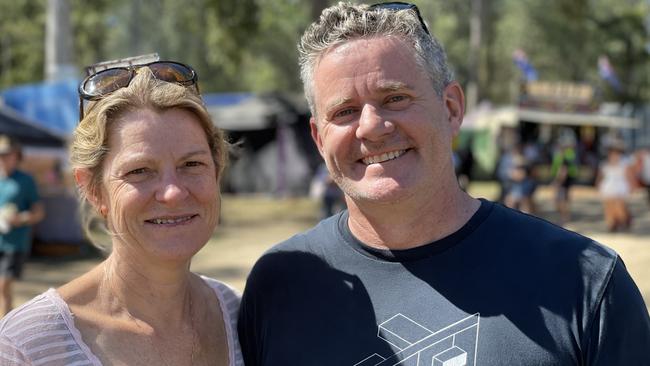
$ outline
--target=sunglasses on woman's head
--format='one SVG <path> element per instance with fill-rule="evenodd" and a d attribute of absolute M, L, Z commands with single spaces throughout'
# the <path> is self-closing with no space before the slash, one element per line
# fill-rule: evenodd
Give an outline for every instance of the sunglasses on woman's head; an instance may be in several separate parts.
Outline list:
<path fill-rule="evenodd" d="M 423 19 L 417 6 L 414 4 L 403 2 L 386 2 L 384 3 L 379 3 L 371 5 L 369 9 L 386 9 L 396 11 L 407 10 L 411 10 L 415 12 L 417 16 L 424 31 L 429 35 L 431 35 Z"/>
<path fill-rule="evenodd" d="M 198 77 L 194 69 L 187 65 L 172 61 L 156 61 L 150 63 L 125 67 L 116 67 L 103 70 L 88 76 L 81 82 L 78 89 L 79 97 L 79 105 L 80 121 L 84 118 L 83 100 L 96 101 L 121 88 L 127 87 L 136 75 L 136 70 L 144 67 L 148 67 L 156 79 L 185 86 L 194 86 L 198 93 Z"/>

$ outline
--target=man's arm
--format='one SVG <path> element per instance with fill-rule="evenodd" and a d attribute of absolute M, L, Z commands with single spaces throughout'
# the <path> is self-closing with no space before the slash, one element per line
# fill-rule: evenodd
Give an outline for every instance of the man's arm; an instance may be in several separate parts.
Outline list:
<path fill-rule="evenodd" d="M 29 210 L 22 211 L 17 213 L 14 217 L 11 222 L 11 227 L 31 226 L 36 224 L 42 220 L 45 215 L 45 211 L 42 202 L 37 202 L 31 205 Z"/>
<path fill-rule="evenodd" d="M 586 336 L 585 344 L 583 350 L 585 357 L 585 365 L 650 365 L 650 317 L 643 299 L 636 285 L 628 273 L 622 261 L 619 257 L 600 302 L 593 315 Z"/>
<path fill-rule="evenodd" d="M 263 331 L 261 321 L 261 310 L 259 307 L 260 298 L 263 298 L 263 291 L 264 285 L 260 283 L 265 279 L 263 275 L 260 275 L 262 258 L 254 266 L 248 276 L 244 292 L 242 296 L 238 318 L 238 334 L 243 358 L 245 365 L 250 366 L 261 365 L 262 342 L 260 338 Z"/>

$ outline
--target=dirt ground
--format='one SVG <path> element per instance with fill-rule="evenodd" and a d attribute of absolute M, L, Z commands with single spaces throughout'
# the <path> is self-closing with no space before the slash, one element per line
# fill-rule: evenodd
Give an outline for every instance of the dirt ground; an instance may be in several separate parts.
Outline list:
<path fill-rule="evenodd" d="M 213 238 L 195 257 L 192 264 L 192 270 L 224 281 L 243 291 L 246 277 L 256 258 L 272 245 L 310 227 L 317 221 L 318 203 L 305 198 L 273 198 L 265 196 L 224 196 L 222 211 L 222 222 Z M 630 207 L 635 219 L 630 233 L 607 233 L 603 220 L 601 205 L 594 189 L 579 186 L 573 193 L 573 217 L 567 227 L 590 237 L 614 249 L 620 254 L 648 304 L 650 304 L 650 210 L 643 193 L 636 194 L 630 200 Z M 85 254 L 60 258 L 44 257 L 33 258 L 27 263 L 23 280 L 17 283 L 15 288 L 16 306 L 51 287 L 56 287 L 85 272 L 101 261 L 103 257 L 88 249 Z M 552 205 L 552 191 L 547 187 L 541 187 L 536 196 L 539 216 L 555 222 L 559 218 Z M 496 198 L 496 185 L 488 183 L 478 183 L 469 187 L 475 197 Z"/>

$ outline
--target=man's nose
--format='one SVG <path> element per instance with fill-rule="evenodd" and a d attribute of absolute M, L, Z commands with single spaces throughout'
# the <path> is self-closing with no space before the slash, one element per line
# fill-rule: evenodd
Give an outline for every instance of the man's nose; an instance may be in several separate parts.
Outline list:
<path fill-rule="evenodd" d="M 374 141 L 378 141 L 387 136 L 393 133 L 395 129 L 395 125 L 391 122 L 385 119 L 380 112 L 380 109 L 375 106 L 369 104 L 365 104 L 362 109 L 359 119 L 358 126 L 356 133 L 357 138 L 364 140 Z"/>

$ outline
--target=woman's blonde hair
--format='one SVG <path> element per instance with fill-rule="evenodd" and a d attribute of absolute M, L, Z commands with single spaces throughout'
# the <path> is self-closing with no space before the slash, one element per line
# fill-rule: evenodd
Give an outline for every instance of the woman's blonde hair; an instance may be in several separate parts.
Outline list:
<path fill-rule="evenodd" d="M 70 145 L 70 159 L 73 170 L 84 169 L 90 173 L 90 179 L 83 185 L 79 187 L 79 196 L 83 229 L 90 240 L 101 249 L 109 251 L 109 245 L 101 236 L 93 235 L 99 230 L 108 233 L 105 220 L 92 205 L 88 198 L 100 197 L 103 164 L 110 149 L 108 142 L 112 126 L 125 114 L 142 109 L 150 109 L 160 112 L 172 109 L 183 109 L 195 115 L 206 135 L 208 143 L 217 171 L 215 179 L 219 180 L 227 161 L 228 147 L 222 131 L 215 126 L 212 119 L 195 87 L 186 87 L 156 79 L 148 68 L 140 68 L 128 87 L 119 89 L 99 101 L 91 103 L 86 114 L 74 131 Z"/>

